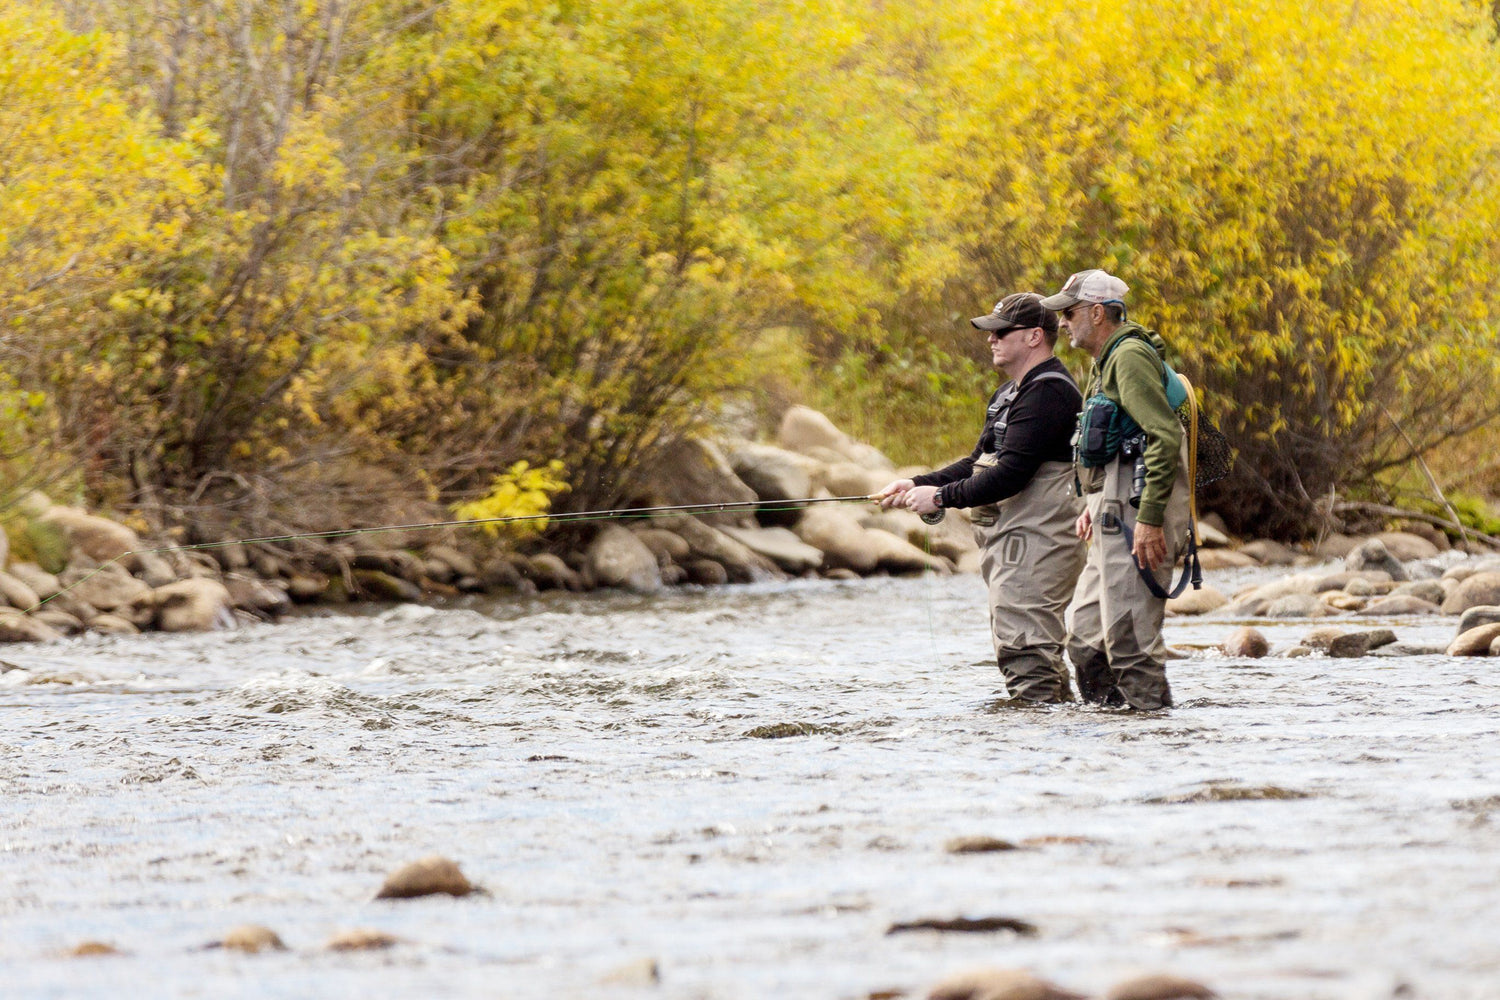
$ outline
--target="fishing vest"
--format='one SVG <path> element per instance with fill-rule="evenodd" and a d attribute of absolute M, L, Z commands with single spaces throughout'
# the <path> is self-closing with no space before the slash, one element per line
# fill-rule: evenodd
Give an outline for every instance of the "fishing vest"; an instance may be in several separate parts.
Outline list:
<path fill-rule="evenodd" d="M 1073 444 L 1076 462 L 1086 468 L 1096 468 L 1108 464 L 1119 456 L 1124 445 L 1141 434 L 1141 426 L 1117 403 L 1101 391 L 1084 400 Z M 1169 407 L 1175 412 L 1188 400 L 1187 385 L 1158 353 L 1157 357 L 1162 369 L 1162 380 Z M 1120 343 L 1132 338 L 1151 343 L 1144 335 L 1131 332 L 1120 338 L 1098 362 L 1098 368 L 1101 373 L 1107 360 Z"/>
<path fill-rule="evenodd" d="M 981 440 L 981 457 L 975 463 L 976 467 L 997 465 L 999 454 L 1003 447 L 1010 409 L 1019 393 L 1020 383 L 1013 380 L 999 390 L 987 409 L 986 428 Z M 1037 382 L 1050 379 L 1064 381 L 1077 390 L 1077 385 L 1070 375 L 1063 372 L 1049 371 L 1037 374 L 1032 381 Z"/>

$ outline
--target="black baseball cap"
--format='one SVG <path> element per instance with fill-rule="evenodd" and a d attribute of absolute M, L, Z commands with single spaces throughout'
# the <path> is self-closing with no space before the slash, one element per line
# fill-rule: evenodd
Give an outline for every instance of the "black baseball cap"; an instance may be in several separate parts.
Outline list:
<path fill-rule="evenodd" d="M 990 314 L 970 319 L 971 325 L 977 329 L 989 332 L 1003 332 L 1019 328 L 1041 328 L 1050 333 L 1057 333 L 1058 321 L 1054 313 L 1043 307 L 1041 295 L 1031 292 L 1010 294 L 998 302 Z"/>

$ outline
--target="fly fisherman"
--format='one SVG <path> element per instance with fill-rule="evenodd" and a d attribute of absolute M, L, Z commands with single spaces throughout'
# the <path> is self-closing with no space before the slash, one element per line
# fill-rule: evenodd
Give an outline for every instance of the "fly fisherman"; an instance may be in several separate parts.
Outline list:
<path fill-rule="evenodd" d="M 1190 517 L 1185 434 L 1167 396 L 1163 341 L 1154 333 L 1126 319 L 1125 282 L 1097 268 L 1072 274 L 1060 292 L 1041 301 L 1046 308 L 1057 311 L 1072 345 L 1093 356 L 1085 411 L 1079 430 L 1078 473 L 1087 506 L 1076 522 L 1077 537 L 1092 541 L 1071 608 L 1068 651 L 1076 672 L 1080 696 L 1087 702 L 1151 711 L 1173 705 L 1165 670 L 1166 647 L 1161 630 L 1171 569 L 1187 543 Z"/>
<path fill-rule="evenodd" d="M 1071 441 L 1082 397 L 1071 375 L 1054 354 L 1059 323 L 1036 293 L 1016 293 L 1003 298 L 990 314 L 970 320 L 973 327 L 987 332 L 993 364 L 1012 378 L 991 397 L 979 442 L 971 455 L 937 471 L 891 483 L 875 496 L 886 509 L 900 503 L 920 514 L 944 508 L 968 508 L 982 555 L 981 567 L 988 589 L 993 641 L 998 666 L 1011 699 L 1032 703 L 1055 703 L 1072 700 L 1064 658 L 1064 612 L 1084 560 L 1084 546 L 1073 533 L 1080 503 L 1072 496 Z"/>

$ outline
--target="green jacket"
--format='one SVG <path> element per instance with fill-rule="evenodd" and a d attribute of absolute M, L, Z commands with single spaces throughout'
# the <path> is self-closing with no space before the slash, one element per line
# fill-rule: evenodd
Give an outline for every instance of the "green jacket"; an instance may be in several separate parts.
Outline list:
<path fill-rule="evenodd" d="M 1109 339 L 1099 354 L 1105 361 L 1102 367 L 1096 362 L 1091 365 L 1086 398 L 1102 392 L 1125 411 L 1146 433 L 1146 478 L 1137 515 L 1138 523 L 1162 526 L 1166 506 L 1177 476 L 1183 429 L 1178 417 L 1169 406 L 1163 382 L 1164 341 L 1155 333 L 1132 322 L 1125 322 Z"/>

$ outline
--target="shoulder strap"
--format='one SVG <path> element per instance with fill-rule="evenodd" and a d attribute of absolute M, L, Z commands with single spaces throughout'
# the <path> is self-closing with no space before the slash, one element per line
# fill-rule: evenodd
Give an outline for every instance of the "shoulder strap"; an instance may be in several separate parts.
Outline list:
<path fill-rule="evenodd" d="M 1184 558 L 1182 574 L 1177 583 L 1170 592 L 1162 588 L 1156 581 L 1153 575 L 1149 573 L 1136 562 L 1133 551 L 1134 541 L 1134 531 L 1122 516 L 1117 520 L 1122 530 L 1123 538 L 1139 576 L 1153 595 L 1161 599 L 1171 599 L 1182 595 L 1190 579 L 1194 590 L 1201 589 L 1203 577 L 1197 548 L 1196 525 L 1190 527 L 1187 549 Z"/>

